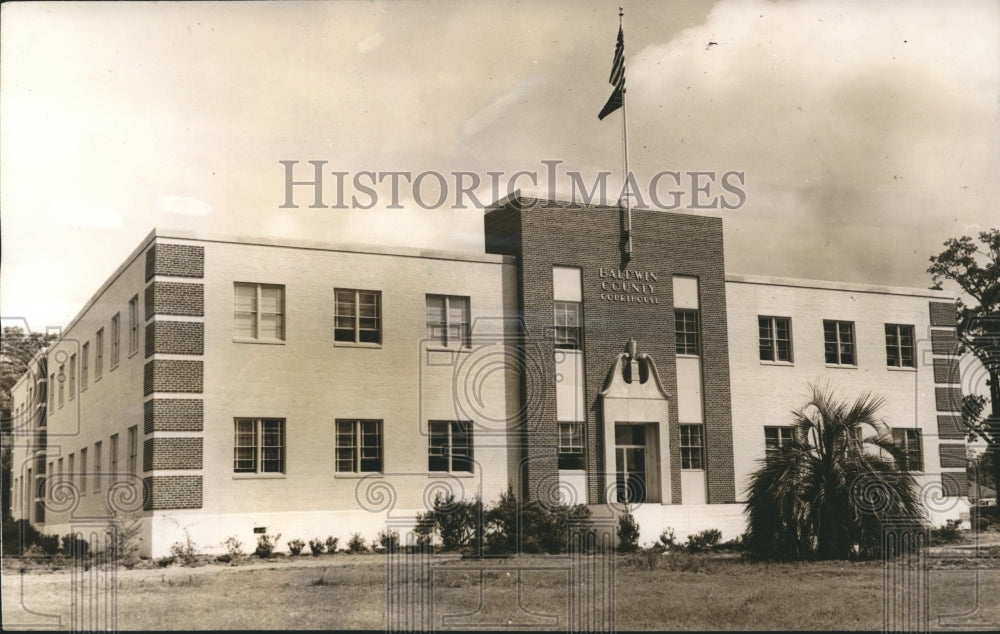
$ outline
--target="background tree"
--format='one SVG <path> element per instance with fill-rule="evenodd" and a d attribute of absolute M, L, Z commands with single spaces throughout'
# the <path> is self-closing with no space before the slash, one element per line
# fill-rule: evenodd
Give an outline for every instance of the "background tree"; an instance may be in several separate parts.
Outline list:
<path fill-rule="evenodd" d="M 968 236 L 948 239 L 944 244 L 945 248 L 940 254 L 930 257 L 931 265 L 928 269 L 936 288 L 940 288 L 945 279 L 957 284 L 968 297 L 958 299 L 958 325 L 959 353 L 972 353 L 981 362 L 988 375 L 990 408 L 986 410 L 986 400 L 977 394 L 965 395 L 963 405 L 963 418 L 970 431 L 970 436 L 982 438 L 987 444 L 987 452 L 1000 455 L 1000 229 L 995 228 L 978 233 L 978 241 Z M 995 480 L 1000 480 L 1000 459 L 990 460 L 993 469 L 992 475 Z M 983 417 L 984 409 L 990 413 Z M 966 303 L 969 298 L 974 301 Z"/>
<path fill-rule="evenodd" d="M 884 400 L 867 392 L 850 404 L 839 400 L 826 388 L 815 388 L 806 406 L 792 413 L 795 431 L 793 441 L 766 455 L 760 467 L 751 477 L 746 512 L 748 523 L 746 546 L 753 555 L 767 559 L 842 559 L 879 556 L 882 548 L 882 526 L 885 519 L 913 521 L 917 526 L 925 522 L 924 508 L 920 502 L 915 479 L 904 469 L 906 457 L 893 441 L 891 429 L 876 415 Z"/>
<path fill-rule="evenodd" d="M 0 463 L 2 463 L 2 510 L 4 519 L 8 518 L 11 503 L 9 485 L 12 475 L 11 452 L 12 438 L 11 434 L 12 424 L 12 405 L 11 390 L 19 378 L 27 371 L 29 362 L 37 351 L 44 347 L 56 337 L 39 333 L 26 333 L 21 327 L 4 327 L 0 341 L 0 445 Z"/>

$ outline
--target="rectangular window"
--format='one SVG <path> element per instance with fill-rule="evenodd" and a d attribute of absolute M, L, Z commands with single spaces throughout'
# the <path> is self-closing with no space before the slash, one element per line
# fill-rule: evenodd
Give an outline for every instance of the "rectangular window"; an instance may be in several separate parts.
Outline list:
<path fill-rule="evenodd" d="M 380 301 L 381 293 L 377 291 L 371 291 L 351 289 L 335 289 L 335 342 L 368 343 L 380 344 L 382 327 L 381 318 Z"/>
<path fill-rule="evenodd" d="M 468 297 L 460 296 L 426 295 L 426 314 L 427 336 L 429 340 L 444 347 L 461 348 L 470 347 L 470 303 Z"/>
<path fill-rule="evenodd" d="M 704 468 L 703 451 L 704 447 L 703 438 L 703 426 L 699 424 L 695 425 L 680 425 L 680 438 L 681 468 L 691 470 L 700 470 Z"/>
<path fill-rule="evenodd" d="M 50 376 L 47 388 L 48 390 L 48 406 L 50 410 L 54 408 L 55 382 L 56 377 L 54 373 L 49 375 Z"/>
<path fill-rule="evenodd" d="M 790 426 L 765 426 L 764 430 L 765 434 L 765 449 L 767 453 L 779 451 L 793 440 L 794 436 L 794 428 Z"/>
<path fill-rule="evenodd" d="M 133 474 L 137 474 L 137 426 L 133 426 L 128 429 L 128 473 Z"/>
<path fill-rule="evenodd" d="M 103 370 L 103 350 L 104 336 L 103 327 L 97 331 L 95 338 L 95 362 L 94 366 L 95 374 L 95 380 L 99 380 L 102 376 Z"/>
<path fill-rule="evenodd" d="M 63 458 L 59 458 L 57 462 L 57 482 L 61 483 L 63 480 L 64 471 L 63 468 Z"/>
<path fill-rule="evenodd" d="M 887 367 L 915 367 L 914 356 L 914 329 L 913 325 L 885 324 L 886 347 Z"/>
<path fill-rule="evenodd" d="M 129 355 L 133 354 L 138 351 L 139 335 L 138 304 L 138 294 L 130 300 L 129 305 Z"/>
<path fill-rule="evenodd" d="M 60 408 L 64 406 L 65 382 L 65 364 L 59 365 L 59 372 L 57 377 L 58 389 L 58 403 Z"/>
<path fill-rule="evenodd" d="M 69 365 L 69 400 L 74 400 L 77 389 L 77 357 L 75 353 L 70 356 Z"/>
<path fill-rule="evenodd" d="M 285 286 L 275 285 L 237 282 L 233 285 L 235 290 L 234 313 L 236 338 L 247 340 L 285 341 Z"/>
<path fill-rule="evenodd" d="M 759 356 L 761 361 L 782 362 L 792 362 L 792 352 L 790 328 L 790 318 L 782 317 L 769 317 L 759 316 L 758 320 L 759 330 Z"/>
<path fill-rule="evenodd" d="M 81 366 L 81 391 L 87 388 L 89 376 L 89 342 L 85 342 L 82 347 Z"/>
<path fill-rule="evenodd" d="M 44 492 L 43 494 L 47 499 L 50 495 L 55 483 L 52 476 L 55 475 L 54 464 L 51 460 L 48 464 L 48 468 L 46 472 L 47 477 L 43 480 Z"/>
<path fill-rule="evenodd" d="M 581 302 L 554 301 L 554 344 L 557 349 L 571 349 L 576 350 L 581 349 Z"/>
<path fill-rule="evenodd" d="M 285 444 L 284 440 L 285 424 L 284 419 L 235 419 L 234 461 L 234 473 L 284 473 Z"/>
<path fill-rule="evenodd" d="M 696 356 L 700 354 L 699 341 L 699 335 L 698 310 L 684 309 L 675 309 L 676 354 L 683 355 L 692 355 Z"/>
<path fill-rule="evenodd" d="M 823 320 L 826 364 L 841 365 L 856 365 L 854 337 L 854 326 L 853 322 Z"/>
<path fill-rule="evenodd" d="M 116 313 L 112 318 L 111 327 L 111 340 L 110 363 L 110 368 L 113 370 L 118 366 L 120 357 L 120 313 Z"/>
<path fill-rule="evenodd" d="M 110 437 L 109 454 L 109 459 L 110 463 L 109 468 L 109 476 L 111 482 L 115 482 L 119 479 L 118 462 L 118 434 L 114 434 Z"/>
<path fill-rule="evenodd" d="M 449 422 L 429 422 L 429 452 L 428 469 L 432 472 L 473 472 L 472 432 L 471 423 L 463 421 L 453 421 Z"/>
<path fill-rule="evenodd" d="M 584 470 L 583 423 L 575 422 L 560 422 L 559 429 L 558 468 L 562 470 Z"/>
<path fill-rule="evenodd" d="M 101 490 L 102 482 L 102 442 L 96 442 L 94 446 L 94 463 L 93 486 L 93 491 L 97 492 Z"/>
<path fill-rule="evenodd" d="M 893 428 L 892 431 L 894 443 L 902 450 L 904 455 L 902 463 L 898 467 L 904 471 L 922 471 L 922 453 L 920 435 L 919 430 L 908 428 Z"/>
<path fill-rule="evenodd" d="M 84 448 L 80 450 L 80 471 L 81 477 L 79 489 L 81 495 L 85 495 L 88 488 L 88 479 L 90 475 L 88 469 L 88 448 Z"/>
<path fill-rule="evenodd" d="M 376 420 L 336 420 L 336 471 L 340 473 L 351 473 L 382 472 L 382 421 Z"/>
<path fill-rule="evenodd" d="M 75 487 L 76 482 L 75 461 L 75 454 L 71 453 L 68 457 L 68 470 L 69 482 Z"/>

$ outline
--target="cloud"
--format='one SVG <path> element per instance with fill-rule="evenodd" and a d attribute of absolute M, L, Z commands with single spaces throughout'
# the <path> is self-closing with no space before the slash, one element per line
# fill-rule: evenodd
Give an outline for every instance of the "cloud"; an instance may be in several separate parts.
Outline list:
<path fill-rule="evenodd" d="M 376 31 L 376 32 L 367 37 L 359 42 L 357 46 L 358 53 L 366 54 L 379 47 L 384 41 L 384 37 L 380 31 Z"/>
<path fill-rule="evenodd" d="M 77 228 L 112 229 L 120 227 L 123 222 L 121 214 L 109 208 L 90 205 L 69 203 L 50 206 L 47 210 L 47 214 L 58 223 L 68 227 Z"/>
<path fill-rule="evenodd" d="M 505 93 L 498 96 L 489 103 L 467 119 L 463 127 L 463 140 L 473 136 L 486 129 L 506 113 L 508 109 L 524 99 L 528 95 L 544 83 L 544 76 L 536 75 L 521 82 Z"/>
<path fill-rule="evenodd" d="M 201 200 L 194 198 L 182 196 L 165 196 L 157 199 L 157 205 L 158 209 L 164 212 L 173 214 L 189 216 L 205 216 L 211 214 L 213 210 L 211 205 Z"/>

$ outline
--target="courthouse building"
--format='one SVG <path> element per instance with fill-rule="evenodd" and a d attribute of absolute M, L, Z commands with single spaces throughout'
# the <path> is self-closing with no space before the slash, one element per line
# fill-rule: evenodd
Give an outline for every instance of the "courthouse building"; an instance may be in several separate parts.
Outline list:
<path fill-rule="evenodd" d="M 632 211 L 633 253 L 625 253 L 620 209 L 514 196 L 486 209 L 484 251 L 474 254 L 153 230 L 104 284 L 14 388 L 13 514 L 49 534 L 99 527 L 110 507 L 134 511 L 142 520 L 143 553 L 160 557 L 187 534 L 203 552 L 217 549 L 231 535 L 252 546 L 259 532 L 282 533 L 283 539 L 361 535 L 371 541 L 381 528 L 424 510 L 440 491 L 493 501 L 510 485 L 522 498 L 591 504 L 597 516 L 629 502 L 648 542 L 670 525 L 680 535 L 718 527 L 728 539 L 744 531 L 743 504 L 749 476 L 766 454 L 791 438 L 791 410 L 806 403 L 812 385 L 828 384 L 845 399 L 869 390 L 886 397 L 881 413 L 904 449 L 933 521 L 940 523 L 965 509 L 965 452 L 955 334 L 955 297 L 942 291 L 726 274 L 721 218 L 645 210 Z"/>

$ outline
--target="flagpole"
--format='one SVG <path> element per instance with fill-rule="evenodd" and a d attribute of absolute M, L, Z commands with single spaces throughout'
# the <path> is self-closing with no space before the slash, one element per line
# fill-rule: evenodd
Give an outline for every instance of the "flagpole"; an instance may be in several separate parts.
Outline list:
<path fill-rule="evenodd" d="M 622 92 L 623 149 L 624 169 L 624 174 L 623 197 L 625 201 L 626 211 L 626 237 L 625 252 L 630 260 L 633 248 L 632 233 L 632 225 L 631 206 L 629 186 L 628 138 L 627 127 L 627 98 L 626 100 L 627 84 Z M 623 32 L 623 7 L 619 7 L 620 28 Z"/>

